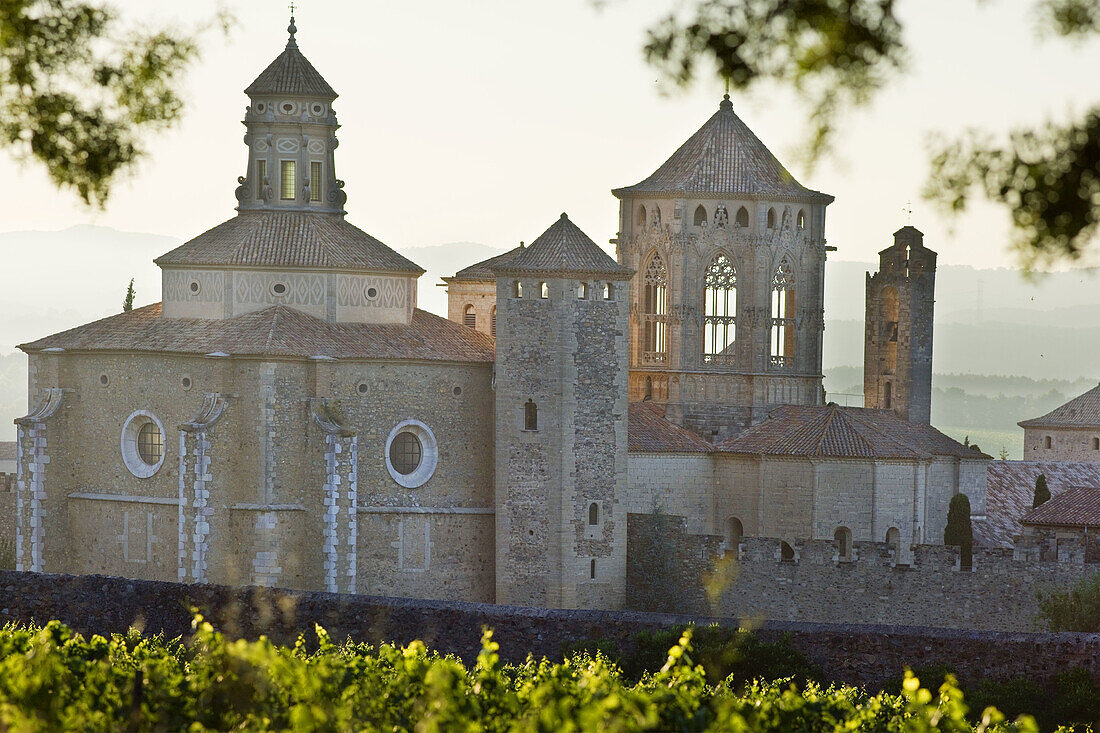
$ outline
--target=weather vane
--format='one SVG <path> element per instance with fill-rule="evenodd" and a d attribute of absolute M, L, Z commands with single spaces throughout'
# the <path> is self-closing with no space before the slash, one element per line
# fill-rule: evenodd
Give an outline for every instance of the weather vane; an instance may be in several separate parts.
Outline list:
<path fill-rule="evenodd" d="M 907 216 L 907 224 L 911 224 L 911 217 L 913 210 L 911 201 L 907 201 L 905 206 L 902 210 Z"/>

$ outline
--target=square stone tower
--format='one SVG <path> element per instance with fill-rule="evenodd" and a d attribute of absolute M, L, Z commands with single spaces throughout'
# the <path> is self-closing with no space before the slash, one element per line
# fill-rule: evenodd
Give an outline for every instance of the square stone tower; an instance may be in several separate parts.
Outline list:
<path fill-rule="evenodd" d="M 865 407 L 891 410 L 912 424 L 930 424 L 934 292 L 937 253 L 923 246 L 923 233 L 911 226 L 906 226 L 894 233 L 894 245 L 880 252 L 879 273 L 867 275 L 866 286 L 865 360 L 864 373 Z"/>
<path fill-rule="evenodd" d="M 515 257 L 496 267 L 497 321 L 495 390 L 496 594 L 497 603 L 560 608 L 618 608 L 625 596 L 628 373 L 629 281 L 633 271 L 619 265 L 563 214 L 557 222 Z"/>

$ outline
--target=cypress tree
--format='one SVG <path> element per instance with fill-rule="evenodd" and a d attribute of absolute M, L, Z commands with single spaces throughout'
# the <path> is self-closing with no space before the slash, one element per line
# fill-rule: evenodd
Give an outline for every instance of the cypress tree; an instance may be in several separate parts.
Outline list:
<path fill-rule="evenodd" d="M 971 567 L 972 563 L 973 531 L 970 515 L 970 503 L 968 497 L 964 494 L 960 493 L 951 498 L 949 508 L 947 522 L 944 532 L 944 545 L 960 547 L 961 566 L 965 568 Z"/>
<path fill-rule="evenodd" d="M 134 279 L 132 278 L 127 289 L 122 306 L 123 312 L 128 312 L 132 310 L 135 295 L 134 284 Z"/>
<path fill-rule="evenodd" d="M 1033 501 L 1033 508 L 1038 507 L 1052 498 L 1044 474 L 1041 473 L 1036 477 Z"/>

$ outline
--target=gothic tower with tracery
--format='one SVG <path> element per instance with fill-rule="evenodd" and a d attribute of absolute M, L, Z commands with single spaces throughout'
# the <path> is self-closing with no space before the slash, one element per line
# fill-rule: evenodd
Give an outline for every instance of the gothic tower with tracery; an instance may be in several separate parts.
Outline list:
<path fill-rule="evenodd" d="M 894 233 L 894 245 L 880 252 L 879 273 L 867 274 L 864 385 L 866 407 L 891 410 L 910 423 L 926 425 L 930 423 L 934 294 L 937 253 L 923 246 L 923 233 L 911 226 L 906 226 Z"/>
<path fill-rule="evenodd" d="M 763 420 L 778 404 L 822 405 L 822 351 L 824 268 L 828 249 L 824 235 L 825 209 L 835 198 L 800 185 L 736 114 L 727 94 L 716 113 L 654 173 L 638 184 L 612 191 L 620 201 L 620 222 L 617 243 L 619 263 L 636 270 L 630 313 L 630 401 L 652 401 L 664 406 L 666 417 L 712 440 L 722 439 Z"/>

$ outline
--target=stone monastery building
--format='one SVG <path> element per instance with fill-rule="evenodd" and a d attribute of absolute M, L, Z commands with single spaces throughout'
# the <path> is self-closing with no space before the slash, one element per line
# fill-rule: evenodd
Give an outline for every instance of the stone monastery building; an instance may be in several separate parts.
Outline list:
<path fill-rule="evenodd" d="M 912 226 L 900 230 L 867 283 L 866 410 L 824 404 L 821 370 L 826 212 L 834 197 L 800 186 L 734 112 L 727 95 L 711 118 L 644 182 L 613 190 L 621 209 L 616 262 L 563 214 L 528 244 L 448 277 L 449 320 L 416 309 L 417 280 L 425 271 L 345 220 L 343 182 L 336 176 L 336 93 L 299 51 L 292 19 L 287 47 L 246 90 L 247 166 L 236 190 L 237 215 L 155 260 L 162 271 L 162 302 L 22 345 L 30 360 L 30 414 L 18 420 L 17 562 L 20 569 L 565 607 L 620 607 L 625 597 L 629 514 L 679 514 L 691 533 L 723 536 L 722 552 L 737 552 L 742 536 L 784 539 L 777 562 L 793 556 L 796 539 L 832 539 L 842 560 L 856 541 L 887 541 L 903 564 L 915 543 L 939 542 L 951 496 L 962 490 L 982 515 L 988 459 L 929 427 L 935 255 Z"/>

